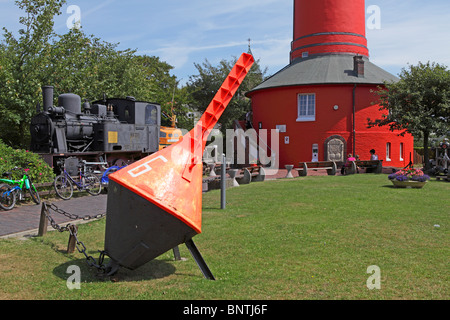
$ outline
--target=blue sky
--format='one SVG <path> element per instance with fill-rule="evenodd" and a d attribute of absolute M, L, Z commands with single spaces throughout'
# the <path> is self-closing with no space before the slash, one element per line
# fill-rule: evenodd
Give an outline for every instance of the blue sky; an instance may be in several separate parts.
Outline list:
<path fill-rule="evenodd" d="M 109 42 L 120 43 L 119 49 L 136 49 L 138 53 L 158 56 L 174 67 L 173 73 L 184 84 L 190 76 L 197 73 L 193 63 L 199 63 L 207 59 L 214 64 L 223 59 L 231 59 L 247 51 L 249 37 L 253 54 L 263 67 L 268 67 L 268 74 L 273 74 L 289 63 L 290 42 L 292 41 L 293 0 L 229 0 L 225 1 L 209 0 L 168 0 L 164 1 L 144 0 L 68 0 L 62 15 L 55 19 L 55 32 L 62 35 L 68 31 L 66 23 L 73 13 L 66 11 L 69 5 L 77 5 L 81 12 L 81 24 L 84 31 Z M 408 64 L 415 64 L 419 61 L 433 61 L 450 66 L 450 0 L 431 0 L 427 1 L 411 0 L 398 1 L 386 0 L 366 0 L 366 6 L 375 5 L 380 8 L 381 29 L 366 30 L 370 53 L 370 60 L 396 76 Z M 22 13 L 15 5 L 13 0 L 0 0 L 0 27 L 6 27 L 12 31 L 17 31 L 19 27 L 18 19 Z"/>

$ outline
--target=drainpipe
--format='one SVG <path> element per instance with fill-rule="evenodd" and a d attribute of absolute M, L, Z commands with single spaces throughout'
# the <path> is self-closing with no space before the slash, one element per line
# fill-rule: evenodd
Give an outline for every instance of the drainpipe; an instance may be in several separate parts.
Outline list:
<path fill-rule="evenodd" d="M 352 132 L 353 140 L 353 148 L 352 153 L 354 157 L 356 154 L 356 125 L 355 121 L 356 105 L 356 92 L 357 84 L 354 84 L 353 93 L 353 128 Z"/>
<path fill-rule="evenodd" d="M 354 76 L 358 77 L 359 78 L 364 78 L 365 68 L 365 63 L 362 56 L 353 56 L 354 72 Z M 353 156 L 355 156 L 356 152 L 356 126 L 355 119 L 356 109 L 356 91 L 357 85 L 355 82 L 353 90 L 353 133 L 352 131 L 353 137 Z"/>

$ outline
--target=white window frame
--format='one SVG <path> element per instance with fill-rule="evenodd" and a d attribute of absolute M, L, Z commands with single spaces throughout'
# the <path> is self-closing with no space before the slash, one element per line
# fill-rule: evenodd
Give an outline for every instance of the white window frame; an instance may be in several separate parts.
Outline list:
<path fill-rule="evenodd" d="M 316 119 L 316 94 L 314 93 L 299 93 L 297 96 L 297 117 L 296 121 L 299 122 L 315 121 Z M 306 97 L 306 114 L 302 115 L 301 112 L 301 99 L 302 97 Z M 310 104 L 310 100 L 313 96 L 314 101 L 312 107 Z M 311 111 L 312 108 L 312 113 Z"/>
<path fill-rule="evenodd" d="M 386 145 L 386 161 L 391 161 L 391 156 L 392 146 L 390 142 L 387 142 Z"/>
<path fill-rule="evenodd" d="M 400 156 L 400 161 L 404 161 L 403 155 L 404 153 L 404 144 L 402 141 L 400 144 L 400 154 L 399 158 Z"/>

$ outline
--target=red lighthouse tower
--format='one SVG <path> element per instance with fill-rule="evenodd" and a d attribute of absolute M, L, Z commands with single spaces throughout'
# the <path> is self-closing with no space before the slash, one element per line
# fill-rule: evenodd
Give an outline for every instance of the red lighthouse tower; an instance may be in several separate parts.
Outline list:
<path fill-rule="evenodd" d="M 313 54 L 326 53 L 349 53 L 366 56 L 369 56 L 365 34 L 365 14 L 364 1 L 358 0 L 348 0 L 344 1 L 334 0 L 328 0 L 326 1 L 294 1 L 294 32 L 291 55 L 291 61 L 302 56 L 303 53 Z"/>
<path fill-rule="evenodd" d="M 408 134 L 399 137 L 400 132 L 392 132 L 387 128 L 368 128 L 368 119 L 380 119 L 382 115 L 377 104 L 378 98 L 374 92 L 387 81 L 399 81 L 396 77 L 370 62 L 366 36 L 364 0 L 294 0 L 293 39 L 290 54 L 290 64 L 247 93 L 252 102 L 254 128 L 270 130 L 277 128 L 283 128 L 279 135 L 279 165 L 294 164 L 305 161 L 329 161 L 344 162 L 347 154 L 359 155 L 362 160 L 369 160 L 370 150 L 374 148 L 384 166 L 403 167 L 409 163 L 410 155 L 413 151 L 413 137 Z"/>

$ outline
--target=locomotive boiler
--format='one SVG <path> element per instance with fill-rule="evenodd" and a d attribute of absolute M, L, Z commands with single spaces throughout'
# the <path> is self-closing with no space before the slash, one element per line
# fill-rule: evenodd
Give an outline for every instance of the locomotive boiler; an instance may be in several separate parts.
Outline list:
<path fill-rule="evenodd" d="M 81 160 L 106 162 L 110 165 L 120 165 L 124 163 L 137 160 L 159 150 L 159 137 L 161 117 L 160 104 L 138 101 L 131 96 L 124 99 L 114 98 L 107 98 L 91 103 L 86 101 L 82 104 L 80 96 L 72 93 L 66 93 L 58 96 L 58 105 L 53 107 L 53 86 L 43 86 L 42 90 L 43 94 L 43 111 L 38 107 L 38 114 L 31 119 L 30 129 L 31 133 L 31 151 L 39 153 L 49 165 L 56 168 L 60 159 L 75 157 Z"/>

